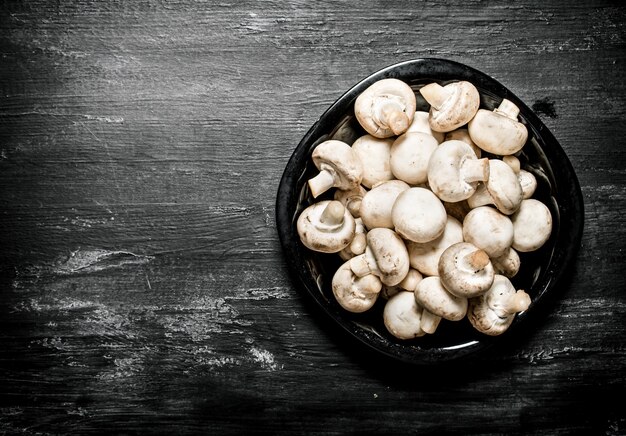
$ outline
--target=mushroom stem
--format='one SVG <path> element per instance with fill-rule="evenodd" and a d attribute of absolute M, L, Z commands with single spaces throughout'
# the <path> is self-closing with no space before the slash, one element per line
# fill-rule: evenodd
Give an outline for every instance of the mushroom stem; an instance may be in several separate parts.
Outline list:
<path fill-rule="evenodd" d="M 498 108 L 494 109 L 494 112 L 501 114 L 511 119 L 516 120 L 518 115 L 520 111 L 518 107 L 514 103 L 507 99 L 503 99 Z"/>
<path fill-rule="evenodd" d="M 445 102 L 449 97 L 449 93 L 447 89 L 437 83 L 433 82 L 422 87 L 419 91 L 427 102 L 434 108 L 437 110 L 441 109 L 441 108 Z"/>
<path fill-rule="evenodd" d="M 471 270 L 475 271 L 479 271 L 485 268 L 489 263 L 490 259 L 486 252 L 479 249 L 465 256 L 464 259 L 467 263 Z"/>
<path fill-rule="evenodd" d="M 377 100 L 377 117 L 382 124 L 389 127 L 395 135 L 399 135 L 405 132 L 408 128 L 410 123 L 407 115 L 404 111 L 403 105 L 399 102 L 393 99 L 386 98 Z"/>
<path fill-rule="evenodd" d="M 518 290 L 516 293 L 512 294 L 505 300 L 499 308 L 502 313 L 503 311 L 506 316 L 527 310 L 531 302 L 530 296 L 526 292 L 522 290 Z"/>
<path fill-rule="evenodd" d="M 441 317 L 436 315 L 429 311 L 425 309 L 423 309 L 420 326 L 425 333 L 432 334 L 435 332 L 441 320 Z"/>
<path fill-rule="evenodd" d="M 471 183 L 481 181 L 487 181 L 489 178 L 490 167 L 489 166 L 489 158 L 483 158 L 481 159 L 465 159 L 462 164 L 461 167 L 463 178 L 466 182 Z"/>
<path fill-rule="evenodd" d="M 350 268 L 354 274 L 358 277 L 363 277 L 369 274 L 372 274 L 375 269 L 376 268 L 372 268 L 372 263 L 368 262 L 368 257 L 372 257 L 368 250 L 366 247 L 365 253 L 356 256 L 349 260 L 349 264 Z"/>
<path fill-rule="evenodd" d="M 326 170 L 321 170 L 316 176 L 308 180 L 308 184 L 314 199 L 320 195 L 328 190 L 333 187 L 334 183 L 334 175 L 330 171 Z"/>
<path fill-rule="evenodd" d="M 344 218 L 345 208 L 341 202 L 334 200 L 330 201 L 320 216 L 320 222 L 329 226 L 334 226 L 338 225 L 342 223 Z"/>

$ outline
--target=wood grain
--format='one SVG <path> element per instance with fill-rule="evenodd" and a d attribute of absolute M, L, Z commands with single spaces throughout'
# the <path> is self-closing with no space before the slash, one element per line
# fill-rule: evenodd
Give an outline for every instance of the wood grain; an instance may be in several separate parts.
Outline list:
<path fill-rule="evenodd" d="M 108 1 L 4 2 L 0 13 L 0 434 L 178 433 L 223 434 L 625 434 L 626 414 L 619 401 L 626 387 L 626 306 L 623 253 L 626 236 L 626 149 L 621 145 L 626 134 L 626 9 L 617 1 L 580 2 L 536 1 L 392 2 L 306 1 L 222 2 L 144 0 L 140 2 Z M 585 232 L 571 277 L 538 330 L 461 370 L 400 368 L 380 361 L 346 341 L 296 289 L 290 279 L 277 237 L 274 203 L 281 173 L 299 140 L 330 104 L 361 79 L 386 65 L 418 57 L 442 57 L 465 63 L 495 77 L 535 110 L 562 145 L 577 172 L 585 202 Z"/>

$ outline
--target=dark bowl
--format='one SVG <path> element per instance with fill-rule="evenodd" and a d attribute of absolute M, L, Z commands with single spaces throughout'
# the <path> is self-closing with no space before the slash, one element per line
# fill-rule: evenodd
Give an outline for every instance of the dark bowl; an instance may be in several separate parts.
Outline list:
<path fill-rule="evenodd" d="M 276 201 L 277 228 L 287 264 L 296 288 L 310 298 L 322 309 L 319 313 L 333 321 L 333 327 L 343 330 L 349 338 L 377 354 L 411 364 L 428 364 L 466 360 L 512 338 L 516 338 L 539 326 L 540 317 L 534 315 L 549 307 L 549 303 L 567 283 L 567 272 L 574 262 L 583 231 L 583 202 L 579 184 L 571 164 L 560 144 L 532 110 L 503 85 L 486 74 L 460 63 L 442 59 L 424 58 L 399 63 L 380 70 L 358 83 L 338 99 L 309 130 L 294 150 L 281 178 Z M 373 308 L 362 314 L 349 313 L 340 307 L 332 294 L 331 281 L 334 273 L 343 261 L 335 254 L 325 254 L 314 252 L 303 246 L 296 231 L 296 220 L 302 210 L 314 202 L 306 182 L 318 173 L 311 159 L 312 150 L 321 142 L 331 139 L 339 139 L 349 144 L 365 133 L 354 117 L 353 105 L 357 96 L 373 83 L 384 78 L 397 78 L 409 84 L 416 92 L 418 110 L 428 110 L 428 105 L 417 91 L 421 86 L 434 81 L 443 85 L 452 81 L 465 80 L 475 84 L 481 95 L 481 107 L 492 110 L 506 97 L 520 108 L 519 118 L 528 128 L 529 138 L 519 157 L 523 168 L 533 173 L 539 182 L 534 197 L 548 206 L 553 216 L 553 233 L 543 247 L 533 253 L 520 253 L 522 267 L 512 281 L 517 289 L 525 289 L 533 301 L 527 310 L 517 315 L 511 327 L 502 335 L 493 337 L 482 334 L 473 328 L 467 320 L 452 322 L 443 320 L 435 334 L 406 341 L 397 339 L 387 332 L 382 320 L 382 310 L 384 303 L 381 297 Z M 327 193 L 314 201 L 330 198 L 331 193 Z"/>

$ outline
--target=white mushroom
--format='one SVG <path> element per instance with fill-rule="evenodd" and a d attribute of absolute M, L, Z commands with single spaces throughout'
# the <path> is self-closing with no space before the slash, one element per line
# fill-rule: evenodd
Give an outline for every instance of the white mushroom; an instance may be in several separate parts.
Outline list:
<path fill-rule="evenodd" d="M 407 340 L 426 335 L 421 328 L 422 307 L 416 303 L 413 292 L 404 291 L 400 291 L 389 299 L 386 303 L 383 312 L 383 321 L 386 328 L 395 338 Z"/>
<path fill-rule="evenodd" d="M 341 141 L 335 140 L 329 140 L 321 143 L 314 148 L 312 155 L 312 160 L 319 171 L 318 175 L 307 181 L 312 194 L 315 198 L 333 187 L 341 189 L 353 189 L 361 183 L 363 168 L 360 160 L 349 145 Z"/>
<path fill-rule="evenodd" d="M 432 130 L 443 132 L 448 132 L 456 129 L 468 123 L 474 116 L 479 108 L 480 102 L 480 96 L 478 91 L 472 83 L 465 81 L 458 81 L 442 86 L 435 82 L 429 84 L 422 87 L 419 91 L 427 102 L 431 105 L 429 122 Z"/>
<path fill-rule="evenodd" d="M 341 202 L 350 212 L 355 218 L 360 218 L 360 208 L 362 199 L 366 192 L 365 188 L 361 184 L 353 188 L 344 190 L 342 189 L 337 189 L 335 190 L 333 198 Z"/>
<path fill-rule="evenodd" d="M 469 300 L 469 306 L 467 316 L 469 321 L 478 331 L 491 336 L 499 335 L 505 332 L 510 326 L 514 319 L 516 314 L 527 309 L 531 302 L 530 296 L 522 290 L 517 291 L 508 278 L 501 275 L 496 275 L 493 283 L 490 289 L 485 293 Z"/>
<path fill-rule="evenodd" d="M 359 213 L 366 228 L 371 229 L 378 227 L 394 228 L 391 212 L 397 197 L 404 191 L 410 188 L 408 184 L 400 180 L 389 180 L 376 185 L 363 196 Z"/>
<path fill-rule="evenodd" d="M 422 243 L 434 240 L 442 234 L 445 228 L 447 220 L 447 215 L 442 203 L 431 191 L 425 188 L 417 187 L 413 187 L 404 191 L 397 197 L 392 209 L 392 219 L 396 232 L 402 237 L 411 241 Z"/>
<path fill-rule="evenodd" d="M 380 80 L 371 85 L 357 97 L 354 106 L 355 115 L 359 123 L 370 135 L 380 138 L 386 138 L 404 133 L 412 121 L 416 108 L 416 101 L 415 94 L 409 85 L 398 79 L 389 78 Z"/>
<path fill-rule="evenodd" d="M 418 243 L 411 241 L 406 242 L 409 255 L 410 265 L 425 275 L 429 276 L 438 275 L 438 264 L 442 253 L 450 246 L 456 243 L 463 241 L 463 234 L 461 222 L 448 214 L 445 227 L 443 233 L 438 237 L 431 241 L 423 243 Z"/>
<path fill-rule="evenodd" d="M 366 241 L 366 229 L 361 218 L 355 218 L 355 233 L 351 243 L 339 252 L 340 257 L 344 260 L 347 260 L 357 255 L 364 254 L 367 242 Z"/>
<path fill-rule="evenodd" d="M 341 202 L 333 200 L 327 200 L 315 203 L 307 207 L 299 216 L 297 222 L 297 231 L 303 244 L 308 248 L 315 251 L 327 253 L 335 253 L 340 251 L 350 244 L 354 237 L 356 224 L 353 217 Z"/>
<path fill-rule="evenodd" d="M 483 150 L 496 155 L 511 155 L 516 153 L 522 149 L 528 137 L 528 132 L 526 126 L 522 123 L 518 121 L 519 108 L 509 100 L 503 99 L 498 108 L 492 111 L 480 108 L 468 125 L 468 130 L 473 141 Z"/>
<path fill-rule="evenodd" d="M 407 276 L 396 288 L 400 288 L 398 292 L 409 291 L 413 294 L 413 298 L 415 299 L 414 293 L 423 278 L 419 271 L 411 268 L 408 273 Z M 421 314 L 421 321 L 420 326 L 424 333 L 433 334 L 436 330 L 441 320 L 441 316 L 436 315 L 424 308 Z"/>
<path fill-rule="evenodd" d="M 405 133 L 418 132 L 425 133 L 432 136 L 436 139 L 438 144 L 444 141 L 445 133 L 441 132 L 433 131 L 430 126 L 429 121 L 429 112 L 425 111 L 416 111 L 411 124 L 408 128 Z"/>
<path fill-rule="evenodd" d="M 494 278 L 494 269 L 487 253 L 468 242 L 459 242 L 447 248 L 442 254 L 439 261 L 438 269 L 441 282 L 448 291 L 456 296 L 469 298 L 477 296 L 485 292 L 492 285 Z"/>
<path fill-rule="evenodd" d="M 388 299 L 399 292 L 404 291 L 408 291 L 413 292 L 419 282 L 423 277 L 421 273 L 413 268 L 409 268 L 408 272 L 404 279 L 398 284 L 394 286 L 388 286 L 384 285 L 381 291 L 381 297 Z"/>
<path fill-rule="evenodd" d="M 509 278 L 513 277 L 518 273 L 521 266 L 521 261 L 518 253 L 512 247 L 508 247 L 503 254 L 497 257 L 491 259 L 492 264 L 494 268 L 495 273 L 498 274 L 503 275 Z"/>
<path fill-rule="evenodd" d="M 336 300 L 345 310 L 355 313 L 361 313 L 366 311 L 373 307 L 377 300 L 382 287 L 382 283 L 379 278 L 371 274 L 360 277 L 354 274 L 350 267 L 349 262 L 344 262 L 335 273 L 332 280 L 332 290 Z"/>
<path fill-rule="evenodd" d="M 369 189 L 381 182 L 394 179 L 394 177 L 390 167 L 391 149 L 394 139 L 392 138 L 382 139 L 366 134 L 356 139 L 352 145 L 352 149 L 362 164 L 363 169 L 361 182 L 363 186 Z"/>
<path fill-rule="evenodd" d="M 513 231 L 512 247 L 520 252 L 527 252 L 534 251 L 542 247 L 549 238 L 552 230 L 552 217 L 549 208 L 539 200 L 533 199 L 527 199 L 522 201 L 519 210 L 511 216 Z"/>
<path fill-rule="evenodd" d="M 472 140 L 466 127 L 461 127 L 449 132 L 445 133 L 445 141 L 452 140 L 459 140 L 464 142 L 471 146 L 473 150 L 477 157 L 481 159 L 482 151 Z"/>
<path fill-rule="evenodd" d="M 535 176 L 531 172 L 521 169 L 518 174 L 518 180 L 522 189 L 523 193 L 523 198 L 527 199 L 531 198 L 536 190 L 537 186 L 537 181 Z"/>
<path fill-rule="evenodd" d="M 431 313 L 445 319 L 452 321 L 458 321 L 464 318 L 466 314 L 468 306 L 468 299 L 463 297 L 458 297 L 448 292 L 442 284 L 438 276 L 427 277 L 420 281 L 414 292 L 415 298 L 418 304 Z"/>
<path fill-rule="evenodd" d="M 392 174 L 398 179 L 402 180 L 411 185 L 425 184 L 428 180 L 428 163 L 432 154 L 438 146 L 437 140 L 432 136 L 426 133 L 418 132 L 410 132 L 399 136 L 393 143 L 391 147 L 391 152 L 390 163 Z"/>
<path fill-rule="evenodd" d="M 523 192 L 517 175 L 514 171 L 511 166 L 499 159 L 489 159 L 489 176 L 488 180 L 478 187 L 474 194 L 466 200 L 471 208 L 490 204 L 494 204 L 499 211 L 506 215 L 514 213 L 519 207 L 523 199 Z"/>
<path fill-rule="evenodd" d="M 490 258 L 494 258 L 503 254 L 506 249 L 510 247 L 513 241 L 513 225 L 510 218 L 492 207 L 488 206 L 480 206 L 470 211 L 466 216 L 463 222 L 463 233 L 464 241 L 469 242 L 486 252 Z"/>
<path fill-rule="evenodd" d="M 349 260 L 351 269 L 357 276 L 361 277 L 369 274 L 373 274 L 379 277 L 383 284 L 390 286 L 398 285 L 407 275 L 409 268 L 409 262 L 407 249 L 403 241 L 393 230 L 385 228 L 375 228 L 368 231 L 367 236 L 367 246 L 364 253 Z"/>
<path fill-rule="evenodd" d="M 487 180 L 489 176 L 489 164 L 487 158 L 478 159 L 468 144 L 458 140 L 451 140 L 441 143 L 432 154 L 428 164 L 428 180 L 430 188 L 442 201 L 455 202 L 467 199 L 475 192 L 478 182 Z"/>

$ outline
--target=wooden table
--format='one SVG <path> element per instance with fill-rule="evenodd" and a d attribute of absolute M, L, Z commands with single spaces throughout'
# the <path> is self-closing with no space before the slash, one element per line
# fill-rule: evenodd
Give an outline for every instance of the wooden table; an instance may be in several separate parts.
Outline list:
<path fill-rule="evenodd" d="M 418 2 L 341 2 L 57 1 L 4 2 L 0 15 L 0 229 L 0 434 L 142 433 L 173 434 L 422 434 L 427 432 L 465 434 L 626 434 L 626 339 L 625 248 L 626 171 L 626 8 L 618 1 Z M 325 109 L 352 85 L 386 65 L 419 57 L 440 57 L 462 62 L 493 76 L 535 109 L 562 145 L 578 175 L 585 201 L 585 232 L 570 282 L 536 332 L 471 368 L 405 370 L 366 362 L 340 339 L 290 280 L 277 235 L 274 203 L 281 174 L 297 143 Z"/>

